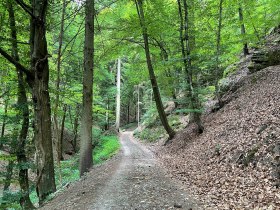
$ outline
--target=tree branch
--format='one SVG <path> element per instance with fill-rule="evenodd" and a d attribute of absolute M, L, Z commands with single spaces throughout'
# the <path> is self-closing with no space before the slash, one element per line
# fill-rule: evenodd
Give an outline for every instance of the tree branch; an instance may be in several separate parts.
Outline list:
<path fill-rule="evenodd" d="M 30 70 L 29 70 L 21 64 L 18 62 L 11 56 L 0 47 L 0 54 L 16 67 L 21 71 L 26 74 L 27 78 L 33 80 L 34 80 L 34 76 L 31 72 Z"/>
<path fill-rule="evenodd" d="M 38 18 L 34 16 L 32 12 L 32 7 L 31 7 L 23 2 L 24 1 L 19 0 L 15 0 L 18 5 L 20 5 L 20 8 L 21 6 L 23 10 L 29 14 L 32 18 L 36 19 Z"/>

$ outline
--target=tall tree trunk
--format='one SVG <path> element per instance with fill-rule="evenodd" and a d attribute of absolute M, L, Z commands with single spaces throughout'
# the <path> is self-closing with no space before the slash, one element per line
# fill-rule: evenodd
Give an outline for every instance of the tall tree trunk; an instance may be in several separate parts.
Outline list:
<path fill-rule="evenodd" d="M 162 124 L 169 136 L 169 140 L 173 138 L 175 134 L 174 130 L 171 128 L 167 120 L 166 114 L 165 114 L 160 94 L 156 78 L 154 72 L 150 55 L 149 43 L 148 38 L 147 27 L 145 22 L 145 18 L 143 8 L 143 4 L 142 0 L 135 0 L 136 6 L 138 13 L 139 18 L 142 31 L 142 33 L 144 41 L 145 50 L 147 65 L 149 71 L 150 79 L 153 90 L 154 95 L 157 108 L 160 119 Z"/>
<path fill-rule="evenodd" d="M 62 14 L 61 18 L 61 22 L 59 38 L 58 56 L 57 59 L 57 71 L 56 90 L 56 95 L 54 109 L 54 132 L 56 137 L 56 141 L 57 159 L 58 163 L 61 161 L 59 160 L 63 160 L 62 153 L 60 152 L 62 149 L 62 144 L 59 131 L 58 120 L 58 116 L 59 98 L 60 94 L 61 66 L 62 46 L 63 42 L 64 30 L 64 25 L 66 6 L 66 0 L 63 0 Z"/>
<path fill-rule="evenodd" d="M 177 0 L 178 4 L 178 8 L 180 17 L 180 23 L 181 27 L 180 38 L 182 54 L 184 64 L 186 79 L 187 83 L 188 81 L 187 90 L 190 95 L 190 109 L 194 110 L 190 114 L 190 123 L 196 123 L 198 127 L 198 132 L 201 133 L 203 132 L 204 128 L 201 121 L 200 114 L 198 111 L 199 107 L 199 103 L 197 93 L 195 93 L 193 86 L 193 81 L 192 62 L 191 55 L 192 47 L 195 44 L 190 42 L 194 42 L 194 35 L 191 36 L 193 37 L 191 40 L 190 31 L 190 26 L 189 7 L 186 1 L 187 0 L 183 0 L 184 14 L 182 9 L 181 2 L 180 0 Z M 184 38 L 183 33 L 184 31 L 185 36 Z M 192 21 L 194 21 L 193 18 Z M 184 43 L 185 40 L 185 45 Z"/>
<path fill-rule="evenodd" d="M 120 99 L 121 93 L 120 94 L 121 80 L 121 60 L 119 57 L 118 61 L 117 72 L 117 88 L 116 105 L 116 130 L 119 131 L 120 123 L 120 110 L 121 104 L 119 103 L 121 103 Z"/>
<path fill-rule="evenodd" d="M 216 97 L 218 101 L 220 108 L 222 105 L 221 98 L 220 96 L 219 89 L 218 85 L 219 79 L 221 76 L 220 56 L 221 52 L 221 36 L 222 20 L 223 4 L 223 0 L 220 0 L 219 5 L 219 15 L 217 31 L 216 51 L 216 62 L 215 79 L 215 91 Z"/>
<path fill-rule="evenodd" d="M 85 31 L 84 54 L 84 62 L 83 85 L 83 104 L 81 124 L 81 137 L 80 160 L 80 176 L 89 171 L 92 166 L 93 162 L 92 157 L 92 108 L 93 96 L 93 82 L 94 48 L 94 0 L 85 0 Z"/>
<path fill-rule="evenodd" d="M 7 116 L 8 104 L 8 100 L 5 100 L 4 110 L 4 114 L 3 119 L 1 131 L 1 139 L 2 139 L 4 139 L 3 138 L 5 134 L 6 120 Z M 2 140 L 1 141 L 0 146 L 0 150 L 3 149 L 3 144 Z"/>
<path fill-rule="evenodd" d="M 20 124 L 20 119 L 22 119 L 21 129 L 18 137 L 18 141 L 16 145 L 16 154 L 19 167 L 19 182 L 21 190 L 20 204 L 23 209 L 35 209 L 30 199 L 29 194 L 29 188 L 28 169 L 23 165 L 27 163 L 27 159 L 25 151 L 25 146 L 28 133 L 29 123 L 29 110 L 27 97 L 24 79 L 23 74 L 19 69 L 17 69 L 18 79 L 18 100 L 17 104 L 18 108 L 18 119 Z M 11 33 L 12 47 L 12 55 L 15 60 L 19 62 L 18 48 L 17 43 L 17 36 L 16 25 L 13 6 L 11 2 L 7 3 L 8 8 L 10 24 Z"/>
<path fill-rule="evenodd" d="M 239 19 L 241 26 L 240 24 L 241 30 L 241 34 L 243 41 L 243 52 L 244 56 L 249 55 L 248 43 L 247 42 L 245 38 L 246 32 L 244 21 L 243 16 L 243 10 L 241 5 L 240 4 L 238 9 L 239 15 Z"/>
<path fill-rule="evenodd" d="M 45 200 L 48 195 L 56 191 L 54 172 L 53 154 L 51 128 L 51 115 L 49 91 L 49 70 L 48 59 L 49 55 L 47 50 L 46 31 L 46 15 L 48 3 L 48 0 L 32 0 L 32 6 L 33 10 L 32 12 L 33 16 L 31 24 L 31 54 L 32 56 L 31 61 L 34 74 L 34 80 L 32 93 L 34 105 L 35 125 L 35 143 L 36 151 L 37 175 L 36 188 L 40 205 Z"/>

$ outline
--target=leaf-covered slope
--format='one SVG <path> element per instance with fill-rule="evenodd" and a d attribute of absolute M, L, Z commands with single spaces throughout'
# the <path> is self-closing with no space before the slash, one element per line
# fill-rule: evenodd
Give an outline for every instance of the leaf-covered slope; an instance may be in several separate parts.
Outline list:
<path fill-rule="evenodd" d="M 280 66 L 272 66 L 253 74 L 242 80 L 242 85 L 234 92 L 230 93 L 232 100 L 216 113 L 212 113 L 204 117 L 205 132 L 199 136 L 195 135 L 191 126 L 179 133 L 170 145 L 161 148 L 158 152 L 159 157 L 164 165 L 168 168 L 173 176 L 182 180 L 189 189 L 202 200 L 208 209 L 253 209 L 264 208 L 277 209 L 280 205 L 280 190 L 276 187 L 280 174 L 279 156 L 277 161 L 277 155 L 280 143 Z"/>

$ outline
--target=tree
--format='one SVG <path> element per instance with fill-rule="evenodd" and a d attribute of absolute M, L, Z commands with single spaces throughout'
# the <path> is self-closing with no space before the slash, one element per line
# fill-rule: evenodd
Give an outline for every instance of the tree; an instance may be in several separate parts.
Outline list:
<path fill-rule="evenodd" d="M 120 123 L 120 116 L 121 100 L 120 102 L 121 96 L 121 92 L 120 94 L 121 86 L 121 60 L 122 59 L 118 58 L 117 75 L 117 88 L 116 105 L 116 130 L 119 131 Z"/>
<path fill-rule="evenodd" d="M 247 42 L 245 38 L 246 33 L 245 26 L 243 18 L 243 9 L 241 5 L 240 4 L 238 9 L 239 17 L 240 24 L 241 30 L 241 34 L 243 41 L 243 52 L 244 56 L 249 55 L 248 43 Z"/>
<path fill-rule="evenodd" d="M 80 158 L 80 177 L 91 168 L 93 163 L 92 156 L 92 113 L 93 91 L 93 83 L 94 53 L 94 0 L 86 0 L 85 5 L 85 31 L 84 54 L 84 62 L 83 85 L 83 102 L 82 107 L 81 130 L 81 137 Z"/>
<path fill-rule="evenodd" d="M 31 36 L 30 40 L 31 46 L 31 66 L 34 77 L 34 81 L 32 85 L 32 93 L 34 105 L 35 123 L 35 138 L 37 170 L 38 177 L 37 178 L 37 192 L 41 204 L 45 200 L 47 196 L 56 190 L 54 174 L 53 149 L 52 147 L 51 118 L 50 99 L 49 92 L 49 71 L 48 58 L 49 56 L 47 48 L 46 33 L 46 16 L 48 3 L 48 0 L 34 0 L 32 3 L 32 13 L 29 11 L 32 17 L 31 28 Z"/>
<path fill-rule="evenodd" d="M 158 112 L 162 124 L 169 136 L 169 140 L 173 138 L 175 134 L 174 130 L 171 128 L 167 120 L 166 114 L 165 114 L 160 94 L 152 64 L 150 53 L 148 37 L 147 28 L 145 21 L 145 18 L 143 8 L 143 4 L 142 0 L 135 0 L 135 2 L 142 31 L 144 42 L 146 58 L 147 65 L 150 77 L 151 84 L 153 89 L 154 96 Z"/>
<path fill-rule="evenodd" d="M 187 90 L 190 95 L 190 106 L 191 112 L 189 117 L 191 123 L 193 122 L 197 124 L 199 133 L 202 133 L 204 129 L 200 118 L 199 105 L 199 101 L 198 96 L 194 89 L 193 84 L 193 73 L 192 58 L 191 56 L 192 50 L 195 44 L 194 43 L 194 38 L 195 34 L 190 34 L 190 27 L 193 23 L 193 15 L 192 15 L 191 19 L 189 15 L 190 9 L 190 5 L 188 5 L 186 0 L 183 0 L 183 6 L 184 10 L 182 9 L 181 2 L 182 1 L 178 0 L 177 3 L 178 3 L 178 7 L 180 19 L 181 32 L 180 33 L 180 39 L 182 55 L 184 66 L 187 84 Z M 184 34 L 186 36 L 183 36 L 183 32 Z"/>
<path fill-rule="evenodd" d="M 18 103 L 17 101 L 18 116 L 17 118 L 20 124 L 20 119 L 22 120 L 21 127 L 18 138 L 16 149 L 16 154 L 19 167 L 19 182 L 21 190 L 20 204 L 23 209 L 35 209 L 30 199 L 29 194 L 29 187 L 28 170 L 25 166 L 27 163 L 27 159 L 25 151 L 25 146 L 28 133 L 29 123 L 29 110 L 27 97 L 24 79 L 23 72 L 17 69 L 18 81 Z M 10 1 L 7 4 L 10 22 L 11 35 L 12 45 L 12 55 L 15 61 L 19 62 L 19 58 L 17 42 L 17 37 L 16 24 L 13 5 Z"/>
<path fill-rule="evenodd" d="M 215 91 L 216 97 L 218 101 L 220 108 L 222 105 L 221 99 L 219 91 L 218 83 L 221 73 L 220 59 L 221 49 L 221 38 L 222 20 L 223 4 L 223 0 L 220 0 L 219 5 L 219 14 L 217 30 L 216 51 L 216 62 L 215 79 Z"/>
<path fill-rule="evenodd" d="M 56 93 L 54 109 L 54 124 L 56 140 L 57 158 L 58 163 L 61 161 L 59 160 L 63 160 L 62 143 L 63 139 L 59 138 L 61 137 L 59 132 L 58 119 L 57 119 L 59 103 L 61 75 L 61 66 L 62 48 L 64 32 L 65 15 L 66 11 L 66 0 L 63 0 L 62 13 L 61 17 L 61 21 L 59 37 L 59 42 L 57 62 L 57 71 L 56 90 L 57 91 Z"/>
<path fill-rule="evenodd" d="M 34 131 L 36 152 L 37 174 L 36 188 L 40 205 L 44 201 L 47 196 L 56 190 L 54 174 L 53 151 L 52 146 L 51 123 L 51 115 L 49 91 L 49 71 L 48 58 L 50 55 L 48 54 L 46 38 L 46 17 L 48 2 L 48 0 L 33 0 L 31 7 L 20 0 L 15 1 L 31 16 L 30 33 L 31 64 L 31 71 L 18 62 L 0 47 L 0 53 L 4 57 L 26 75 L 26 79 L 28 84 L 32 90 L 32 94 L 34 107 Z"/>

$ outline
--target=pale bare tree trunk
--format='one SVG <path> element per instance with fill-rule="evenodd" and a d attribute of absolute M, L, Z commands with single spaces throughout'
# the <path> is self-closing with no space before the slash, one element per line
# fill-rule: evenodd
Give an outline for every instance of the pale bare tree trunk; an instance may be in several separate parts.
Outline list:
<path fill-rule="evenodd" d="M 108 130 L 109 130 L 109 126 L 110 128 L 109 123 L 110 123 L 109 120 L 109 109 L 110 101 L 109 97 L 108 96 L 107 101 L 106 110 L 107 108 L 106 113 L 106 117 L 105 115 L 106 119 L 106 125 L 105 129 Z"/>
<path fill-rule="evenodd" d="M 4 110 L 4 114 L 3 119 L 1 131 L 1 138 L 3 138 L 5 134 L 6 120 L 7 116 L 8 104 L 8 100 L 5 100 Z M 3 144 L 1 140 L 0 146 L 0 150 L 3 149 Z"/>
<path fill-rule="evenodd" d="M 140 83 L 137 87 L 137 115 L 138 129 L 140 125 Z"/>
<path fill-rule="evenodd" d="M 141 0 L 135 0 L 135 2 L 142 31 L 142 33 L 144 41 L 145 50 L 147 65 L 150 77 L 150 79 L 153 90 L 155 100 L 159 116 L 162 124 L 169 136 L 169 139 L 171 139 L 175 136 L 175 132 L 174 131 L 170 126 L 169 124 L 165 113 L 158 86 L 151 59 L 149 45 L 147 27 L 145 22 L 145 18 L 143 8 L 143 1 Z"/>
<path fill-rule="evenodd" d="M 81 130 L 81 138 L 80 159 L 80 176 L 89 171 L 92 166 L 93 162 L 92 157 L 92 108 L 93 96 L 93 82 L 94 48 L 94 0 L 86 0 L 85 3 L 85 31 L 84 54 L 84 62 L 83 85 L 83 105 L 82 109 Z"/>
<path fill-rule="evenodd" d="M 120 107 L 121 100 L 120 102 L 121 98 L 120 100 L 121 92 L 120 93 L 121 82 L 121 60 L 119 57 L 118 61 L 117 72 L 117 88 L 116 105 L 116 130 L 119 131 L 120 123 L 120 108 L 121 106 Z"/>

